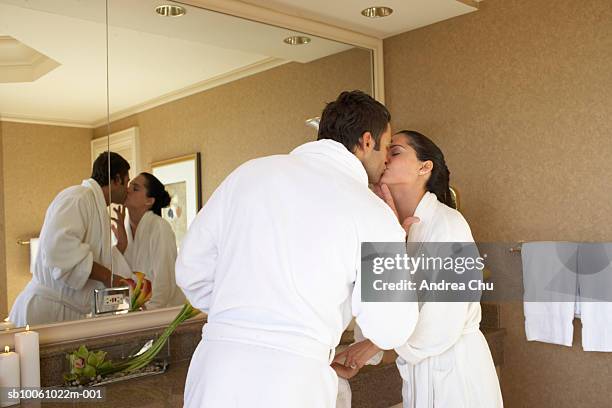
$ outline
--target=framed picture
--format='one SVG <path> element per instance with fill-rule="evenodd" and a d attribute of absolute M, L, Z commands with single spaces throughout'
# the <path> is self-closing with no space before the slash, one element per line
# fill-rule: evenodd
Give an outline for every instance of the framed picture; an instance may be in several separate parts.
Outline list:
<path fill-rule="evenodd" d="M 152 163 L 152 174 L 160 180 L 165 186 L 171 197 L 171 201 L 170 205 L 162 210 L 162 217 L 170 223 L 174 231 L 176 238 L 178 247 L 195 217 L 202 206 L 201 193 L 201 182 L 200 178 L 201 170 L 201 165 L 200 152 L 193 154 Z"/>

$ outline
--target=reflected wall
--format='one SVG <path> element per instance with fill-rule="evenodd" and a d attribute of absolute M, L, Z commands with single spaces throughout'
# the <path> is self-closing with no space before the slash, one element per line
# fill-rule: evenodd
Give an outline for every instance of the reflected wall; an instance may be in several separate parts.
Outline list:
<path fill-rule="evenodd" d="M 320 115 L 326 103 L 334 100 L 341 91 L 356 89 L 371 92 L 370 51 L 356 48 L 304 64 L 293 62 L 192 95 L 164 105 L 111 122 L 111 134 L 135 126 L 139 126 L 141 163 L 145 171 L 154 162 L 197 152 L 202 153 L 202 172 L 201 176 L 204 202 L 227 175 L 238 166 L 248 160 L 266 155 L 287 153 L 300 144 L 316 139 L 316 131 L 304 124 L 306 119 Z M 105 135 L 105 126 L 95 129 L 94 135 Z"/>

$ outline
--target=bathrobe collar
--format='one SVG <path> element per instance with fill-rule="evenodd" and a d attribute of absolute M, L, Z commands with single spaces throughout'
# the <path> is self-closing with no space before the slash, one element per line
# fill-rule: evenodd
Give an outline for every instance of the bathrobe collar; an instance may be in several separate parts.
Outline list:
<path fill-rule="evenodd" d="M 435 212 L 438 202 L 437 196 L 433 193 L 426 191 L 415 210 L 414 216 L 419 218 L 421 221 L 419 222 L 425 223 L 431 219 Z"/>
<path fill-rule="evenodd" d="M 105 198 L 102 190 L 98 182 L 92 178 L 90 178 L 82 181 L 82 186 L 86 187 L 93 191 L 96 201 L 97 206 L 100 208 L 105 208 L 107 207 Z"/>
<path fill-rule="evenodd" d="M 320 140 L 306 143 L 294 149 L 290 154 L 301 155 L 308 155 L 313 154 L 325 156 L 334 162 L 341 165 L 343 172 L 347 174 L 361 183 L 366 186 L 368 185 L 368 177 L 364 167 L 360 160 L 343 145 L 330 139 Z"/>
<path fill-rule="evenodd" d="M 106 243 L 106 242 L 110 243 L 110 218 L 108 214 L 107 206 L 103 191 L 98 182 L 92 178 L 90 178 L 82 181 L 82 186 L 91 190 L 94 194 L 100 225 L 103 225 L 102 232 L 102 242 Z M 103 244 L 101 247 L 102 253 L 98 256 L 104 265 L 111 265 L 112 259 L 109 246 Z"/>
<path fill-rule="evenodd" d="M 427 191 L 420 201 L 415 210 L 414 216 L 420 218 L 419 222 L 411 226 L 409 232 L 408 241 L 413 242 L 427 242 L 431 233 L 432 223 L 438 204 L 437 195 Z"/>
<path fill-rule="evenodd" d="M 147 226 L 154 221 L 153 217 L 158 216 L 149 210 L 145 212 L 140 220 L 135 235 L 133 232 L 129 216 L 129 212 L 127 210 L 124 224 L 127 232 L 129 230 L 128 237 L 128 245 L 135 240 L 141 239 L 145 238 L 140 236 L 145 233 L 139 231 L 145 230 L 146 232 L 149 227 Z"/>

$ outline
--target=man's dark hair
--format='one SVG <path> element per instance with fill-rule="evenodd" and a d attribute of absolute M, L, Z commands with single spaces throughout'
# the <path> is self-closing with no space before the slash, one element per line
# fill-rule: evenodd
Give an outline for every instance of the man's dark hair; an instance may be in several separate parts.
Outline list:
<path fill-rule="evenodd" d="M 96 159 L 93 165 L 91 178 L 92 178 L 102 187 L 109 185 L 109 160 L 110 162 L 110 173 L 112 181 L 118 179 L 121 183 L 125 177 L 129 174 L 130 165 L 122 156 L 114 152 L 102 152 Z"/>
<path fill-rule="evenodd" d="M 336 141 L 344 145 L 349 151 L 354 152 L 359 140 L 365 132 L 370 132 L 375 140 L 375 150 L 380 150 L 380 139 L 391 119 L 391 115 L 384 105 L 362 91 L 343 91 L 336 100 L 327 104 L 321 116 L 318 134 L 318 140 L 329 139 Z"/>

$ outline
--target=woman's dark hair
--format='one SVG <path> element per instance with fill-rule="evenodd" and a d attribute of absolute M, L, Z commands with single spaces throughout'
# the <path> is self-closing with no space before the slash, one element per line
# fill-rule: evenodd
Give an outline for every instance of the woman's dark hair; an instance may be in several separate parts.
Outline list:
<path fill-rule="evenodd" d="M 380 140 L 391 119 L 390 113 L 384 105 L 362 91 L 343 91 L 335 101 L 327 104 L 321 116 L 318 133 L 318 140 L 329 139 L 336 141 L 344 145 L 349 151 L 353 152 L 358 144 L 360 139 L 365 132 L 370 132 L 375 140 L 375 150 L 380 150 Z"/>
<path fill-rule="evenodd" d="M 415 150 L 419 161 L 430 161 L 434 164 L 426 187 L 429 192 L 434 193 L 439 201 L 452 208 L 457 208 L 449 188 L 449 180 L 450 172 L 446 165 L 444 155 L 438 146 L 426 136 L 418 132 L 410 130 L 403 130 L 396 133 L 405 136 L 409 145 Z"/>
<path fill-rule="evenodd" d="M 146 172 L 142 172 L 141 174 L 146 180 L 147 197 L 155 198 L 155 200 L 150 210 L 157 215 L 161 217 L 161 209 L 167 207 L 171 203 L 171 198 L 165 187 L 161 181 L 151 174 Z"/>
<path fill-rule="evenodd" d="M 122 182 L 129 173 L 130 165 L 122 156 L 117 153 L 108 151 L 106 152 L 102 152 L 96 159 L 93 164 L 91 177 L 102 187 L 109 185 L 109 160 L 110 162 L 110 178 Z"/>

